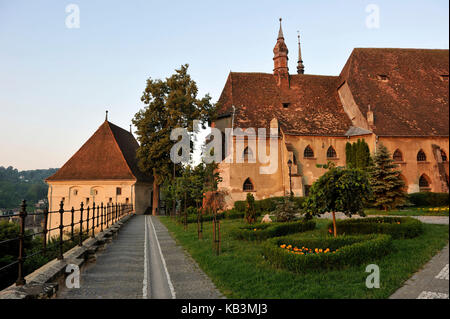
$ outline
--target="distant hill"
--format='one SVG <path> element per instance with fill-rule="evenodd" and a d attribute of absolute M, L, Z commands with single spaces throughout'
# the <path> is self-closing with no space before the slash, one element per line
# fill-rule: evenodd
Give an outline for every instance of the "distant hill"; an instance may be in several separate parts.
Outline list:
<path fill-rule="evenodd" d="M 55 168 L 19 171 L 11 166 L 6 168 L 0 165 L 0 209 L 11 209 L 19 207 L 22 200 L 26 199 L 30 206 L 47 197 L 48 185 L 43 181 L 48 177 L 56 172 L 58 169 Z"/>

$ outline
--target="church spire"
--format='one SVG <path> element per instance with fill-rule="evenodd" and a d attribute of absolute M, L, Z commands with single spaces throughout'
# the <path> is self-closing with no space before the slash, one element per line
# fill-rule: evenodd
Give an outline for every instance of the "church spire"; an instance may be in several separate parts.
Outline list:
<path fill-rule="evenodd" d="M 298 58 L 297 73 L 300 74 L 304 74 L 304 66 L 302 58 L 301 50 L 300 33 L 298 30 Z"/>
<path fill-rule="evenodd" d="M 282 19 L 280 17 L 280 27 L 276 44 L 273 51 L 274 53 L 274 75 L 276 76 L 279 87 L 289 87 L 289 81 L 288 58 L 288 49 L 284 41 L 284 37 L 281 23 Z"/>
<path fill-rule="evenodd" d="M 280 23 L 280 26 L 278 36 L 277 40 L 278 39 L 283 39 L 284 41 L 284 37 L 282 28 L 282 24 L 281 21 L 282 23 L 282 18 L 279 19 Z"/>

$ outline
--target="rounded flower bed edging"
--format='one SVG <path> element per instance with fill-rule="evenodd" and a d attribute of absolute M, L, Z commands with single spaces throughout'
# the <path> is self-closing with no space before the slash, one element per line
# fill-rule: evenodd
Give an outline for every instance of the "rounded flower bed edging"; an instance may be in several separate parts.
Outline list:
<path fill-rule="evenodd" d="M 263 254 L 267 261 L 274 266 L 298 273 L 314 270 L 325 270 L 371 262 L 377 258 L 381 258 L 390 253 L 392 246 L 392 237 L 388 235 L 383 234 L 379 235 L 368 235 L 348 236 L 317 238 L 296 238 L 292 236 L 274 238 L 269 240 L 263 244 Z"/>
<path fill-rule="evenodd" d="M 413 238 L 418 236 L 423 233 L 423 224 L 419 220 L 409 217 L 374 217 L 370 218 L 364 218 L 340 220 L 336 222 L 336 226 L 338 234 L 354 235 L 355 234 L 386 234 L 391 235 L 393 239 L 404 238 Z M 329 233 L 333 233 L 333 225 L 331 222 L 328 226 Z"/>
<path fill-rule="evenodd" d="M 303 232 L 315 229 L 316 223 L 312 220 L 305 221 L 304 219 L 300 221 L 280 223 L 260 224 L 251 225 L 235 229 L 230 233 L 234 239 L 241 240 L 253 241 L 258 240 L 264 240 L 270 238 L 276 237 L 283 236 L 290 234 Z"/>

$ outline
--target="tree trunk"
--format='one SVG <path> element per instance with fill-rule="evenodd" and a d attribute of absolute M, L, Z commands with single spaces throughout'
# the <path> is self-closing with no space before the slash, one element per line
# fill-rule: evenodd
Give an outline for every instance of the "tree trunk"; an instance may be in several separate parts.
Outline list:
<path fill-rule="evenodd" d="M 156 181 L 156 178 L 153 183 L 153 198 L 152 211 L 152 215 L 154 216 L 158 215 L 159 201 L 159 186 Z"/>
<path fill-rule="evenodd" d="M 337 233 L 336 224 L 335 212 L 332 212 L 333 220 L 334 238 L 335 237 L 337 237 Z"/>

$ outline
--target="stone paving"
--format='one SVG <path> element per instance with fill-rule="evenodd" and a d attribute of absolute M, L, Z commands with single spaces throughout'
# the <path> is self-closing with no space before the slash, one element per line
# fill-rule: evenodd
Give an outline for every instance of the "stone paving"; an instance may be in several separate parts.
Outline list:
<path fill-rule="evenodd" d="M 425 265 L 423 269 L 418 272 L 405 282 L 404 286 L 395 292 L 389 299 L 449 299 L 449 245 L 447 245 L 440 253 L 435 256 Z"/>
<path fill-rule="evenodd" d="M 80 280 L 80 288 L 74 288 L 70 289 L 63 287 L 57 292 L 57 298 L 68 299 L 129 299 L 144 298 L 167 299 L 176 297 L 182 299 L 223 298 L 209 278 L 204 274 L 193 260 L 181 247 L 177 245 L 168 232 L 166 228 L 157 217 L 138 215 L 129 220 L 123 227 L 114 241 L 106 246 L 105 250 L 98 254 L 96 262 L 89 265 L 81 271 Z"/>

